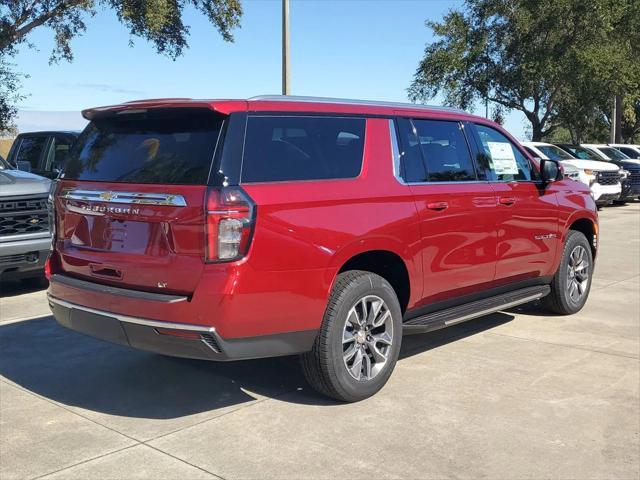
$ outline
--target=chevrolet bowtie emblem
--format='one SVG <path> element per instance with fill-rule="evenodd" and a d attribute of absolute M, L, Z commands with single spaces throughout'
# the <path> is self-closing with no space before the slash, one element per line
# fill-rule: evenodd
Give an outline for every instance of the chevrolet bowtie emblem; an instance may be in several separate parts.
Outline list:
<path fill-rule="evenodd" d="M 101 192 L 99 196 L 100 199 L 104 201 L 109 201 L 118 196 L 112 192 L 107 191 L 105 192 Z"/>
<path fill-rule="evenodd" d="M 33 218 L 29 220 L 29 223 L 33 225 L 34 225 L 38 224 L 40 220 L 37 218 Z"/>

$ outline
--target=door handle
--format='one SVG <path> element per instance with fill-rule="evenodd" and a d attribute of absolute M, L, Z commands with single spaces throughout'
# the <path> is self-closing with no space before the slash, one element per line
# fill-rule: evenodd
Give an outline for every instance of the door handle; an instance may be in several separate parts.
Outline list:
<path fill-rule="evenodd" d="M 516 199 L 512 197 L 502 197 L 499 199 L 499 203 L 502 205 L 509 206 L 513 205 L 516 201 Z"/>
<path fill-rule="evenodd" d="M 427 204 L 427 208 L 431 210 L 440 211 L 447 209 L 449 205 L 448 202 L 440 201 L 442 202 L 432 202 Z"/>

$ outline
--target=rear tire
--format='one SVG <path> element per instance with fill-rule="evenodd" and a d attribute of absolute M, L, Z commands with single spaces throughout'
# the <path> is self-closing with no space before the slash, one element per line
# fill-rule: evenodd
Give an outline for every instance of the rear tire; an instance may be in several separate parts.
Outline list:
<path fill-rule="evenodd" d="M 560 264 L 550 285 L 552 291 L 543 301 L 545 307 L 558 314 L 567 315 L 576 313 L 582 309 L 587 300 L 590 291 L 593 268 L 593 258 L 589 242 L 583 233 L 571 229 L 567 236 Z"/>
<path fill-rule="evenodd" d="M 385 385 L 395 366 L 399 354 L 402 338 L 402 317 L 401 310 L 395 291 L 385 279 L 373 273 L 354 270 L 339 274 L 333 287 L 320 330 L 311 351 L 301 356 L 302 369 L 309 384 L 320 393 L 340 401 L 353 402 L 362 400 L 376 393 Z"/>

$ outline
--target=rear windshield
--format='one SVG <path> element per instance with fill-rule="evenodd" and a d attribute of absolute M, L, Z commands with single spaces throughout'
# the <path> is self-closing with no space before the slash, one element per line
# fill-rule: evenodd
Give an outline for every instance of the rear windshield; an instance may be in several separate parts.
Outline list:
<path fill-rule="evenodd" d="M 69 160 L 61 178 L 79 180 L 131 183 L 190 184 L 206 184 L 213 159 L 223 118 L 207 110 L 191 110 L 168 109 L 164 110 L 151 110 L 134 114 L 114 115 L 92 121 L 80 136 L 69 154 Z"/>

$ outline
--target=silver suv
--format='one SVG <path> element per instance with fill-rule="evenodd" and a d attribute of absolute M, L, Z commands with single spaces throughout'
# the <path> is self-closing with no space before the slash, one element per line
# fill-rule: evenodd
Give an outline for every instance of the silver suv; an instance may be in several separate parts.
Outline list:
<path fill-rule="evenodd" d="M 0 158 L 0 276 L 3 280 L 8 277 L 17 278 L 41 275 L 49 251 L 51 240 L 51 230 L 47 205 L 50 185 L 50 180 L 24 171 L 13 169 L 7 162 Z"/>

